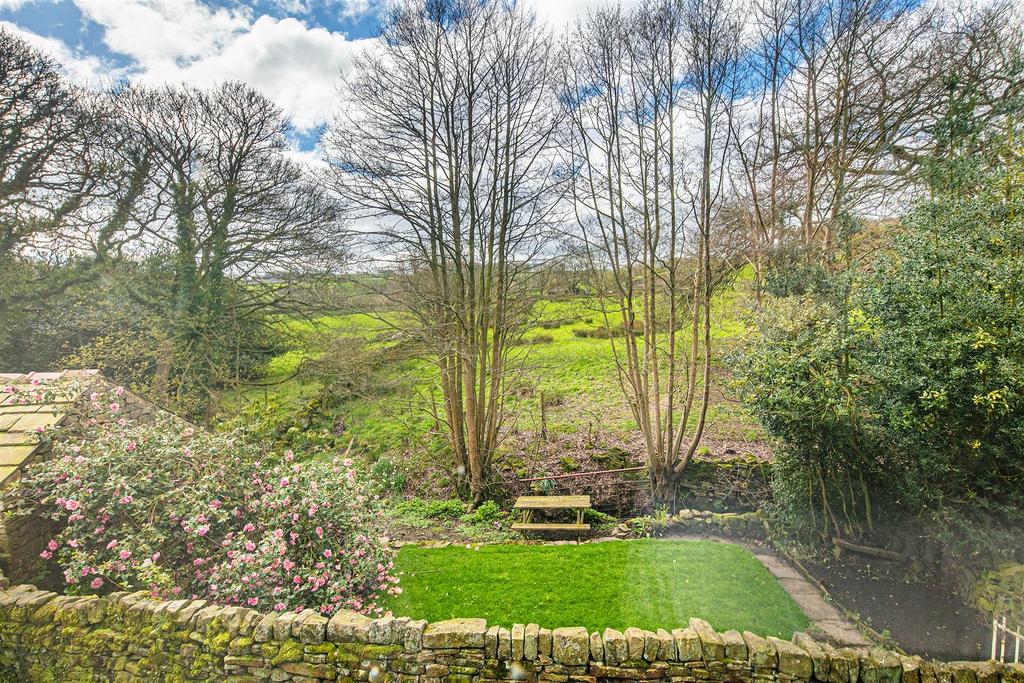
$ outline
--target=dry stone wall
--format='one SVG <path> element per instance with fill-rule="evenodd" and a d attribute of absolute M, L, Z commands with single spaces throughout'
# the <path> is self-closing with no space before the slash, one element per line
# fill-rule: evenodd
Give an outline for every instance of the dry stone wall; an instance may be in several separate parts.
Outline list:
<path fill-rule="evenodd" d="M 263 614 L 246 608 L 209 606 L 204 600 L 150 601 L 145 593 L 115 593 L 103 598 L 62 596 L 21 584 L 0 592 L 0 681 L 159 681 L 292 682 L 447 683 L 539 682 L 660 681 L 675 683 L 741 683 L 818 681 L 822 683 L 1024 683 L 1024 666 L 992 663 L 934 663 L 881 650 L 866 652 L 835 648 L 798 633 L 791 642 L 733 631 L 718 633 L 705 622 L 694 618 L 686 628 L 653 632 L 634 628 L 591 633 L 582 628 L 542 628 L 535 624 L 489 628 L 483 619 L 460 619 L 431 623 L 403 618 L 372 618 L 346 611 L 327 619 L 314 613 Z"/>
<path fill-rule="evenodd" d="M 685 479 L 680 485 L 677 502 L 681 507 L 708 509 L 718 512 L 731 511 L 752 511 L 762 508 L 771 499 L 770 472 L 770 463 L 751 455 L 726 458 L 695 458 L 687 465 Z"/>
<path fill-rule="evenodd" d="M 666 518 L 639 517 L 628 520 L 617 526 L 612 533 L 614 537 L 623 538 L 653 536 L 663 536 L 671 534 L 708 534 L 745 539 L 763 539 L 768 536 L 769 528 L 763 512 L 717 513 L 705 510 L 684 509 Z"/>

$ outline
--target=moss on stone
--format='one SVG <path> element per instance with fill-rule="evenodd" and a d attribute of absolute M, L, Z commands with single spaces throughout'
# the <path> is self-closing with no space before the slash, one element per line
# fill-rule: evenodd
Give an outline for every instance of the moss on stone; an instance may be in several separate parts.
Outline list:
<path fill-rule="evenodd" d="M 399 645 L 361 645 L 359 652 L 361 658 L 367 660 L 375 660 L 384 659 L 390 656 L 399 653 L 404 649 Z"/>
<path fill-rule="evenodd" d="M 336 651 L 336 647 L 333 643 L 325 642 L 325 643 L 305 645 L 305 652 L 308 654 L 330 654 Z"/>
<path fill-rule="evenodd" d="M 228 648 L 228 654 L 247 654 L 253 643 L 253 639 L 249 637 L 239 636 L 230 641 Z"/>
<path fill-rule="evenodd" d="M 646 669 L 650 668 L 650 664 L 643 660 L 627 660 L 622 662 L 619 666 L 621 668 L 625 668 Z"/>
<path fill-rule="evenodd" d="M 278 652 L 272 659 L 272 662 L 275 666 L 284 663 L 302 661 L 304 653 L 304 646 L 300 641 L 294 640 L 289 640 L 282 643 Z"/>
<path fill-rule="evenodd" d="M 229 645 L 231 641 L 231 635 L 228 631 L 223 631 L 207 637 L 205 643 L 211 652 L 222 654 L 227 653 Z"/>

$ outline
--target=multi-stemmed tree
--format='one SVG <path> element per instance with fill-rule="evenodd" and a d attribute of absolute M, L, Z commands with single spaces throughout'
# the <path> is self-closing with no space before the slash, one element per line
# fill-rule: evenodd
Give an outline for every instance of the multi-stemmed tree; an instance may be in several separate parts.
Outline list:
<path fill-rule="evenodd" d="M 618 8 L 599 10 L 585 17 L 564 50 L 564 100 L 572 126 L 565 149 L 573 171 L 574 198 L 583 249 L 590 262 L 615 357 L 621 388 L 642 433 L 654 496 L 663 503 L 673 501 L 676 481 L 699 445 L 707 416 L 711 365 L 711 297 L 715 285 L 720 236 L 726 232 L 722 214 L 727 136 L 736 88 L 739 23 L 731 5 L 720 0 L 696 0 L 688 3 L 669 1 L 649 3 L 628 14 Z"/>
<path fill-rule="evenodd" d="M 550 223 L 551 200 L 560 183 L 550 142 L 561 117 L 553 86 L 554 62 L 552 39 L 528 14 L 498 1 L 453 0 L 433 2 L 406 2 L 397 9 L 375 49 L 357 59 L 353 77 L 345 85 L 344 109 L 326 137 L 332 184 L 359 217 L 374 245 L 368 250 L 390 277 L 382 293 L 405 313 L 394 324 L 403 325 L 422 342 L 438 366 L 443 413 L 457 474 L 475 504 L 486 497 L 493 459 L 507 421 L 506 391 L 518 368 L 511 353 L 532 307 L 531 281 L 544 245 L 543 235 Z"/>

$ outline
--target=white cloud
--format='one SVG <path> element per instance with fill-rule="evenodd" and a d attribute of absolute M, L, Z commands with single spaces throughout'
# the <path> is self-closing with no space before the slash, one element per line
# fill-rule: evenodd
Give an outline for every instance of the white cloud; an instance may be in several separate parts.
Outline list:
<path fill-rule="evenodd" d="M 249 83 L 283 108 L 300 131 L 308 131 L 330 120 L 337 102 L 336 88 L 342 71 L 350 68 L 353 56 L 363 48 L 372 47 L 374 40 L 350 40 L 342 33 L 312 26 L 297 18 L 254 17 L 250 9 L 238 3 L 229 8 L 215 8 L 202 0 L 73 0 L 85 18 L 102 26 L 105 47 L 132 60 L 132 67 L 116 72 L 100 58 L 78 54 L 58 39 L 46 38 L 10 25 L 10 29 L 53 55 L 76 81 L 94 84 L 108 83 L 121 76 L 145 84 L 184 83 L 206 86 L 229 79 Z M 614 0 L 526 0 L 542 20 L 557 28 L 571 26 L 586 9 Z M 393 0 L 327 0 L 344 18 L 385 14 Z M 318 0 L 275 0 L 279 7 L 296 14 L 307 13 Z M 36 0 L 0 0 L 0 7 L 11 7 Z"/>
<path fill-rule="evenodd" d="M 350 66 L 354 52 L 373 41 L 351 41 L 343 34 L 308 25 L 300 19 L 290 18 L 279 19 L 266 15 L 254 19 L 248 8 L 214 9 L 199 0 L 74 0 L 85 17 L 103 27 L 103 41 L 110 50 L 128 57 L 135 62 L 128 77 L 133 81 L 147 84 L 186 83 L 205 87 L 226 80 L 239 80 L 252 85 L 284 109 L 300 131 L 307 131 L 329 120 L 333 109 L 340 72 Z M 370 5 L 366 0 L 343 0 L 346 10 L 367 11 Z M 278 0 L 291 7 L 306 7 L 308 0 Z"/>
<path fill-rule="evenodd" d="M 250 84 L 286 110 L 299 130 L 306 131 L 329 120 L 336 101 L 336 87 L 342 71 L 350 67 L 354 54 L 363 47 L 372 44 L 371 40 L 351 41 L 341 34 L 307 26 L 304 22 L 293 18 L 279 19 L 262 15 L 244 32 L 237 35 L 217 52 L 184 65 L 164 60 L 149 64 L 141 63 L 142 69 L 136 80 L 147 83 L 185 82 L 200 85 L 209 85 L 225 80 L 239 80 Z"/>
<path fill-rule="evenodd" d="M 214 10 L 196 0 L 74 0 L 84 17 L 104 27 L 104 41 L 111 50 L 136 59 L 142 65 L 199 58 L 216 54 L 238 34 L 249 28 L 250 16 L 246 8 L 231 9 L 221 8 Z"/>
<path fill-rule="evenodd" d="M 319 145 L 310 150 L 301 150 L 293 144 L 286 152 L 286 155 L 295 162 L 310 168 L 321 170 L 326 169 L 328 165 L 324 158 L 323 152 Z"/>
<path fill-rule="evenodd" d="M 383 16 L 397 0 L 272 0 L 273 4 L 283 11 L 292 14 L 309 14 L 314 7 L 328 5 L 342 18 L 357 18 L 372 15 Z"/>
<path fill-rule="evenodd" d="M 121 73 L 95 56 L 78 54 L 59 39 L 41 36 L 7 21 L 0 21 L 0 27 L 19 37 L 35 48 L 48 55 L 61 65 L 71 80 L 84 86 L 99 87 L 108 85 L 121 76 Z"/>
<path fill-rule="evenodd" d="M 34 0 L 0 0 L 0 9 L 13 11 L 17 10 L 24 5 Z"/>
<path fill-rule="evenodd" d="M 533 10 L 539 19 L 545 21 L 557 31 L 573 28 L 578 20 L 589 10 L 600 7 L 621 4 L 625 10 L 639 4 L 639 0 L 624 0 L 620 3 L 616 0 L 526 0 L 525 6 Z"/>

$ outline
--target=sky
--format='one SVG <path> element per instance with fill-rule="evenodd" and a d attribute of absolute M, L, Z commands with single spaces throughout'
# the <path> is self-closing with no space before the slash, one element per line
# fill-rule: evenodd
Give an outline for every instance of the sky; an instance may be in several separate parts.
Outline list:
<path fill-rule="evenodd" d="M 17 34 L 55 58 L 73 80 L 94 87 L 105 87 L 124 80 L 141 84 L 187 83 L 204 87 L 223 80 L 239 80 L 251 84 L 283 108 L 293 121 L 296 152 L 314 155 L 319 128 L 332 118 L 340 74 L 351 67 L 353 55 L 372 46 L 388 10 L 387 0 L 0 0 L 0 26 Z M 557 31 L 572 24 L 581 11 L 607 0 L 523 0 Z"/>

